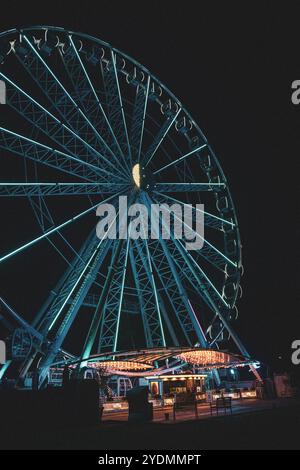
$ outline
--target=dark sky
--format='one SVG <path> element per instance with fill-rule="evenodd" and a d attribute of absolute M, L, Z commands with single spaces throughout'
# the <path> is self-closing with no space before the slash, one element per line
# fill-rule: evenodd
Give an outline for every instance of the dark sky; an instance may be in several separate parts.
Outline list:
<path fill-rule="evenodd" d="M 243 296 L 239 303 L 240 315 L 237 328 L 246 345 L 255 357 L 275 364 L 278 354 L 289 358 L 291 340 L 300 338 L 299 311 L 296 303 L 299 254 L 296 221 L 299 215 L 297 200 L 299 144 L 300 108 L 291 104 L 291 81 L 300 78 L 299 36 L 300 10 L 295 9 L 296 2 L 282 3 L 280 9 L 272 1 L 256 2 L 219 2 L 159 0 L 143 1 L 79 1 L 23 2 L 10 0 L 1 2 L 0 30 L 39 24 L 55 25 L 91 34 L 111 43 L 143 64 L 164 83 L 185 105 L 199 124 L 216 152 L 230 185 L 232 195 L 236 205 L 242 239 L 245 274 L 242 281 Z"/>

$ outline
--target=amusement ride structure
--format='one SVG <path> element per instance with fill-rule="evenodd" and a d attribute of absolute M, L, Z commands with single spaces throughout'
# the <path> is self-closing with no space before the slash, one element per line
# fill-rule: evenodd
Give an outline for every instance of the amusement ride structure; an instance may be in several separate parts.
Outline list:
<path fill-rule="evenodd" d="M 37 245 L 53 251 L 53 273 L 57 257 L 65 267 L 56 284 L 48 287 L 48 296 L 32 320 L 16 309 L 14 299 L 1 292 L 1 319 L 10 325 L 10 355 L 0 370 L 0 378 L 7 377 L 12 370 L 20 381 L 33 369 L 39 371 L 39 387 L 43 386 L 50 368 L 67 364 L 77 364 L 77 369 L 89 363 L 105 364 L 109 369 L 133 374 L 192 365 L 204 370 L 248 365 L 258 377 L 254 363 L 232 326 L 238 314 L 236 303 L 241 292 L 240 279 L 242 273 L 241 244 L 236 214 L 226 178 L 212 149 L 197 124 L 179 100 L 142 65 L 108 44 L 95 38 L 60 28 L 40 26 L 4 32 L 0 36 L 0 79 L 6 88 L 6 104 L 1 108 L 0 147 L 2 166 L 8 161 L 15 162 L 13 175 L 5 175 L 0 183 L 0 198 L 13 198 L 17 208 L 20 198 L 27 199 L 33 214 L 25 231 L 32 230 L 32 236 L 0 255 L 2 274 L 13 258 L 21 259 L 26 250 L 34 255 Z M 120 196 L 128 196 L 128 201 L 142 204 L 150 210 L 152 204 L 164 204 L 171 215 L 171 205 L 191 205 L 194 220 L 199 210 L 204 218 L 203 248 L 197 250 L 187 250 L 184 239 L 178 239 L 171 233 L 169 238 L 118 238 L 97 237 L 95 228 L 97 223 L 96 210 L 101 202 L 117 206 Z M 200 210 L 195 204 L 205 204 Z"/>

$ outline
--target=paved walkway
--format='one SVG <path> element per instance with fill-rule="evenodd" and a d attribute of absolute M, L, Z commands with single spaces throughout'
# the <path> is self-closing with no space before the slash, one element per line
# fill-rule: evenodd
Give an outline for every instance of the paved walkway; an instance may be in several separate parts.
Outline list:
<path fill-rule="evenodd" d="M 290 400 L 269 400 L 247 399 L 243 400 L 234 400 L 232 403 L 232 411 L 234 415 L 245 413 L 249 413 L 271 409 L 290 405 Z M 162 408 L 154 408 L 154 417 L 153 421 L 163 423 L 170 424 L 174 422 L 173 417 L 173 412 L 172 407 L 166 407 Z M 123 411 L 109 411 L 103 413 L 103 422 L 116 421 L 128 421 L 128 410 Z M 213 412 L 213 416 L 211 416 L 209 404 L 205 403 L 206 404 L 198 404 L 198 419 L 203 419 L 219 417 L 225 415 L 224 410 L 220 410 L 218 416 L 215 410 Z M 176 422 L 193 420 L 196 419 L 194 407 L 188 409 L 176 411 Z M 169 413 L 169 421 L 166 421 L 165 417 L 165 413 Z M 230 415 L 230 411 L 227 409 L 227 415 Z"/>

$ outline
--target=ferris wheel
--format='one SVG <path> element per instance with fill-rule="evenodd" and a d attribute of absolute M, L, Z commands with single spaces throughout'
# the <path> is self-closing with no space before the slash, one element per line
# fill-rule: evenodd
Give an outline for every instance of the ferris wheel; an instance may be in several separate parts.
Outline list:
<path fill-rule="evenodd" d="M 0 262 L 3 273 L 12 258 L 21 258 L 26 250 L 33 254 L 40 244 L 53 251 L 51 269 L 55 274 L 56 258 L 65 263 L 65 270 L 54 285 L 48 286 L 49 295 L 31 323 L 22 315 L 21 327 L 31 333 L 30 348 L 15 347 L 23 353 L 19 376 L 24 376 L 37 359 L 43 380 L 50 366 L 60 357 L 87 358 L 93 354 L 112 354 L 124 349 L 173 347 L 198 345 L 207 349 L 219 349 L 232 340 L 241 354 L 250 357 L 231 326 L 237 315 L 236 301 L 240 293 L 240 278 L 242 271 L 240 238 L 236 214 L 226 178 L 212 149 L 199 127 L 180 101 L 154 76 L 142 65 L 110 45 L 96 38 L 55 27 L 39 26 L 5 32 L 0 35 L 0 79 L 6 90 L 6 103 L 1 114 L 0 141 L 2 168 L 9 160 L 13 165 L 13 174 L 7 175 L 0 184 L 0 196 L 4 202 L 11 197 L 16 208 L 21 198 L 26 199 L 31 210 L 32 237 L 24 240 L 10 250 L 1 253 Z M 200 210 L 204 219 L 203 247 L 199 250 L 187 251 L 184 241 L 175 237 L 151 239 L 99 239 L 96 235 L 96 210 L 100 203 L 116 204 L 121 195 L 149 207 L 153 204 L 192 206 L 193 219 Z M 89 324 L 76 343 L 78 350 L 66 352 L 65 343 L 78 328 L 80 318 L 89 310 Z M 79 248 L 73 243 L 72 229 L 80 243 Z M 198 209 L 196 204 L 204 204 L 204 209 Z M 40 259 L 42 277 L 43 259 Z M 16 338 L 25 337 L 19 333 Z"/>

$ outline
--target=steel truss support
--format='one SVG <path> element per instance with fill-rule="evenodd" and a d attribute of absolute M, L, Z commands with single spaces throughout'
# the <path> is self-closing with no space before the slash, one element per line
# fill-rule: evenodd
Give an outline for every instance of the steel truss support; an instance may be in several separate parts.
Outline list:
<path fill-rule="evenodd" d="M 105 309 L 105 302 L 114 276 L 118 269 L 118 261 L 123 245 L 123 240 L 120 240 L 116 248 L 113 252 L 109 268 L 104 285 L 102 289 L 94 315 L 83 347 L 81 355 L 81 360 L 90 356 L 99 328 L 104 309 Z M 79 367 L 81 367 L 83 363 L 79 363 Z"/>
<path fill-rule="evenodd" d="M 130 240 L 128 239 L 126 244 L 121 250 L 119 258 L 115 260 L 114 273 L 112 277 L 108 293 L 103 309 L 100 328 L 98 352 L 111 351 L 116 351 L 117 349 L 119 328 L 122 305 L 124 298 L 124 290 Z M 122 241 L 118 241 L 119 245 Z"/>
<path fill-rule="evenodd" d="M 99 243 L 94 253 L 93 253 L 84 269 L 78 278 L 76 283 L 71 292 L 72 298 L 71 304 L 64 303 L 59 312 L 59 316 L 62 317 L 58 329 L 50 346 L 39 367 L 41 372 L 40 379 L 40 384 L 42 384 L 47 374 L 48 370 L 55 358 L 57 353 L 69 331 L 84 300 L 90 288 L 95 280 L 100 267 L 107 254 L 111 244 L 111 240 L 102 239 Z"/>
<path fill-rule="evenodd" d="M 146 250 L 145 241 L 141 240 L 137 240 L 132 243 L 132 249 L 130 255 L 131 263 L 134 279 L 138 294 L 141 311 L 142 319 L 147 347 L 164 346 L 166 345 L 161 316 L 163 316 L 166 325 L 170 334 L 172 340 L 175 346 L 178 342 L 174 329 L 169 319 L 162 299 L 156 286 L 152 270 L 152 262 L 150 258 L 150 253 L 148 258 L 148 253 L 145 253 Z M 149 270 L 149 258 L 151 263 L 151 273 Z"/>
<path fill-rule="evenodd" d="M 161 236 L 158 242 L 150 239 L 148 243 L 154 266 L 174 311 L 184 336 L 188 345 L 194 345 L 197 339 L 202 347 L 207 347 L 208 344 L 202 328 L 194 312 L 188 299 L 188 296 L 184 288 L 175 264 L 165 241 Z M 151 201 L 145 193 L 142 198 L 149 211 L 150 209 Z"/>

